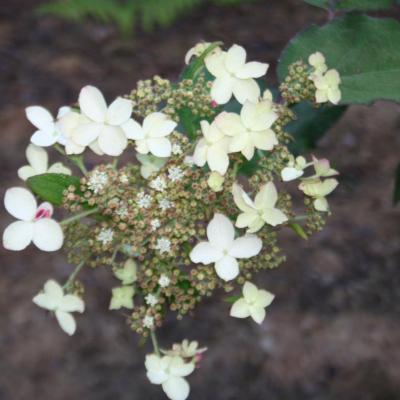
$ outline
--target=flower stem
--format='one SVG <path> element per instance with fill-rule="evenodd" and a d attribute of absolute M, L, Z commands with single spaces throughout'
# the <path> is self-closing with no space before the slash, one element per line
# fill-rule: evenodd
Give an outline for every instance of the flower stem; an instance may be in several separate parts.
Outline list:
<path fill-rule="evenodd" d="M 68 288 L 73 282 L 78 274 L 81 270 L 85 264 L 85 261 L 83 261 L 77 265 L 75 269 L 71 274 L 66 282 L 63 287 L 63 289 L 68 289 Z"/>
<path fill-rule="evenodd" d="M 88 172 L 85 166 L 81 155 L 67 155 L 66 153 L 59 144 L 56 143 L 54 146 L 55 149 L 61 154 L 68 157 L 80 170 L 85 176 Z"/>
<path fill-rule="evenodd" d="M 97 206 L 96 208 L 89 210 L 83 212 L 75 215 L 71 217 L 65 219 L 60 222 L 60 225 L 66 225 L 74 221 L 82 218 L 89 215 L 96 213 L 98 210 Z"/>
<path fill-rule="evenodd" d="M 155 352 L 158 357 L 160 357 L 160 352 L 158 343 L 155 331 L 156 330 L 152 329 L 150 330 L 150 334 L 152 342 L 153 347 Z"/>

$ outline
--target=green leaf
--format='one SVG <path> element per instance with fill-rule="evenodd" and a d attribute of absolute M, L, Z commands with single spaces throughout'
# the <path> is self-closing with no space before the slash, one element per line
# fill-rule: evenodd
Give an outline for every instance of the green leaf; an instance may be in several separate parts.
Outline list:
<path fill-rule="evenodd" d="M 340 88 L 342 92 L 341 104 L 350 104 L 354 103 L 365 104 L 381 99 L 400 101 L 400 23 L 392 19 L 379 19 L 357 14 L 349 14 L 342 18 L 336 19 L 323 27 L 313 26 L 293 39 L 283 52 L 278 69 L 278 74 L 281 82 L 287 74 L 289 64 L 299 60 L 307 60 L 308 56 L 316 51 L 321 51 L 326 57 L 328 67 L 337 69 L 341 75 L 342 81 Z"/>
<path fill-rule="evenodd" d="M 186 79 L 190 79 L 195 80 L 198 76 L 204 67 L 204 60 L 208 54 L 209 54 L 216 48 L 222 44 L 221 42 L 214 42 L 209 45 L 206 49 L 199 57 L 195 57 L 193 61 L 185 68 L 182 74 L 182 80 Z"/>
<path fill-rule="evenodd" d="M 79 189 L 80 183 L 80 179 L 77 177 L 63 174 L 48 173 L 44 174 L 38 175 L 29 178 L 26 182 L 31 191 L 43 200 L 55 205 L 61 205 L 63 198 L 63 191 L 72 185 Z"/>
<path fill-rule="evenodd" d="M 231 304 L 235 303 L 238 299 L 240 299 L 241 296 L 231 296 L 224 298 L 223 301 Z"/>
<path fill-rule="evenodd" d="M 308 151 L 316 147 L 318 140 L 342 117 L 348 106 L 331 106 L 327 105 L 316 108 L 307 102 L 303 102 L 294 106 L 292 109 L 297 115 L 297 119 L 289 123 L 286 127 L 286 131 L 290 133 L 293 136 L 294 140 L 289 146 L 290 150 L 297 155 Z"/>
<path fill-rule="evenodd" d="M 394 4 L 394 0 L 340 0 L 336 2 L 336 8 L 339 10 L 354 10 L 369 11 L 383 9 L 392 7 Z"/>
<path fill-rule="evenodd" d="M 300 237 L 305 240 L 309 239 L 306 233 L 302 227 L 302 226 L 296 223 L 289 223 L 289 227 Z"/>
<path fill-rule="evenodd" d="M 303 0 L 307 3 L 314 6 L 326 9 L 330 8 L 329 7 L 329 1 L 327 0 Z"/>
<path fill-rule="evenodd" d="M 396 170 L 395 177 L 395 182 L 393 196 L 393 203 L 396 204 L 400 201 L 400 162 Z"/>

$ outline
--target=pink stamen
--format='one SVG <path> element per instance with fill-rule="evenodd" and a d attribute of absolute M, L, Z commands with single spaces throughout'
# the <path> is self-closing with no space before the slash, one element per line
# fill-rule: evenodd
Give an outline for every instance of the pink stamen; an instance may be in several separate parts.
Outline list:
<path fill-rule="evenodd" d="M 51 210 L 43 208 L 39 208 L 36 213 L 35 216 L 35 220 L 38 220 L 44 218 L 50 218 L 51 216 Z"/>
<path fill-rule="evenodd" d="M 211 107 L 214 108 L 218 107 L 218 103 L 214 100 L 212 100 L 211 103 Z"/>

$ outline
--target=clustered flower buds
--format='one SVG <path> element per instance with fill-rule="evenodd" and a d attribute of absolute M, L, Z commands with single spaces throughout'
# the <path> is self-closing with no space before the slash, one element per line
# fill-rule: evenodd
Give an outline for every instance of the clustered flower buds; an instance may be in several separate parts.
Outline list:
<path fill-rule="evenodd" d="M 226 51 L 217 43 L 200 43 L 188 52 L 182 80 L 175 84 L 159 77 L 139 82 L 129 96 L 119 97 L 108 106 L 101 92 L 93 86 L 86 86 L 81 90 L 76 107 L 61 107 L 55 120 L 43 107 L 33 106 L 26 109 L 27 117 L 37 129 L 26 152 L 29 165 L 19 168 L 18 175 L 44 203 L 38 206 L 35 196 L 25 188 L 15 187 L 7 190 L 4 201 L 7 211 L 18 220 L 5 228 L 2 245 L 12 251 L 24 250 L 32 241 L 42 251 L 55 251 L 64 246 L 68 260 L 77 267 L 63 286 L 50 279 L 33 299 L 35 304 L 52 312 L 63 330 L 71 336 L 76 330 L 76 321 L 71 313 L 84 311 L 83 286 L 75 279 L 83 267 L 109 266 L 112 283 L 109 310 L 123 310 L 133 331 L 152 341 L 154 352 L 146 356 L 145 365 L 149 382 L 160 386 L 171 400 L 185 400 L 191 388 L 186 378 L 194 371 L 206 349 L 186 340 L 167 349 L 159 349 L 156 333 L 169 311 L 181 319 L 218 288 L 228 293 L 242 286 L 242 296 L 237 296 L 226 314 L 236 318 L 251 318 L 260 325 L 275 295 L 256 287 L 251 281 L 255 273 L 279 266 L 285 258 L 278 244 L 278 230 L 291 228 L 296 232 L 304 232 L 298 221 L 303 221 L 307 234 L 320 230 L 329 211 L 327 198 L 339 183 L 332 177 L 338 174 L 325 159 L 294 157 L 287 148 L 289 137 L 285 127 L 295 116 L 289 104 L 303 100 L 337 103 L 340 99 L 338 71 L 328 70 L 322 53 L 311 54 L 308 66 L 301 61 L 290 66 L 288 77 L 280 88 L 283 102 L 275 103 L 270 90 L 261 91 L 258 80 L 267 73 L 268 64 L 247 60 L 245 48 L 235 45 Z M 81 177 L 73 176 L 71 170 L 60 163 L 49 166 L 47 152 L 42 148 L 52 146 L 80 169 Z M 299 193 L 304 196 L 305 211 L 300 215 L 295 212 L 287 182 L 299 179 Z M 114 157 L 109 163 L 100 163 L 88 172 L 82 155 L 89 149 L 96 154 Z M 52 218 L 54 205 L 71 214 L 59 223 Z M 118 166 L 118 157 L 124 152 L 130 152 L 129 163 Z M 308 167 L 314 167 L 313 175 L 304 176 Z"/>

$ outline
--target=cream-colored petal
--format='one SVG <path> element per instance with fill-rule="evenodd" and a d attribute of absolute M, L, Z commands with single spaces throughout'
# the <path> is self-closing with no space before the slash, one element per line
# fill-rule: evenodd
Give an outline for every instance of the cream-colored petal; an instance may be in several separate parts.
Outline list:
<path fill-rule="evenodd" d="M 245 236 L 235 239 L 232 246 L 229 250 L 229 254 L 233 257 L 241 259 L 242 258 L 246 259 L 258 255 L 262 248 L 262 242 L 257 236 L 253 235 L 245 235 Z"/>
<path fill-rule="evenodd" d="M 217 261 L 223 257 L 223 253 L 221 250 L 217 249 L 208 242 L 200 242 L 193 248 L 190 254 L 190 258 L 192 262 L 197 263 L 201 263 L 205 265 L 212 263 Z"/>
<path fill-rule="evenodd" d="M 63 232 L 59 223 L 52 219 L 48 218 L 44 218 L 39 220 L 34 223 L 33 242 L 40 250 L 49 252 L 58 250 L 62 247 L 64 238 Z"/>
<path fill-rule="evenodd" d="M 244 285 L 242 290 L 243 296 L 246 301 L 246 302 L 251 303 L 255 302 L 256 299 L 258 294 L 258 288 L 252 283 L 248 281 L 246 281 Z"/>
<path fill-rule="evenodd" d="M 210 94 L 212 99 L 218 104 L 225 104 L 231 99 L 233 91 L 233 86 L 235 82 L 231 76 L 227 75 L 225 76 L 217 77 L 214 81 L 212 85 L 211 92 Z"/>
<path fill-rule="evenodd" d="M 76 330 L 76 322 L 74 318 L 70 313 L 58 310 L 55 312 L 56 318 L 62 330 L 70 336 L 74 334 Z"/>
<path fill-rule="evenodd" d="M 8 250 L 16 251 L 20 251 L 24 249 L 31 243 L 33 236 L 33 223 L 24 221 L 16 221 L 7 226 L 3 233 L 3 247 Z"/>
<path fill-rule="evenodd" d="M 172 147 L 171 143 L 168 138 L 163 137 L 159 137 L 157 138 L 153 138 L 147 139 L 147 144 L 151 153 L 155 156 L 164 158 L 167 157 L 171 156 Z"/>
<path fill-rule="evenodd" d="M 27 165 L 18 169 L 17 173 L 19 178 L 25 181 L 26 180 L 32 176 L 33 176 L 37 175 L 37 171 L 29 165 Z"/>
<path fill-rule="evenodd" d="M 48 163 L 48 155 L 46 151 L 46 150 L 33 144 L 29 144 L 26 150 L 26 157 L 29 163 L 37 172 L 37 174 L 42 174 L 46 172 L 47 171 Z"/>
<path fill-rule="evenodd" d="M 215 119 L 215 123 L 218 128 L 226 135 L 230 136 L 234 136 L 241 133 L 246 130 L 242 123 L 241 119 L 239 115 L 235 113 L 225 112 L 221 112 Z"/>
<path fill-rule="evenodd" d="M 104 129 L 104 125 L 99 123 L 94 123 L 91 122 L 79 125 L 74 129 L 72 135 L 72 140 L 78 145 L 83 147 L 87 146 L 92 142 L 97 139 Z"/>
<path fill-rule="evenodd" d="M 258 62 L 247 62 L 241 69 L 237 70 L 235 74 L 238 78 L 242 79 L 255 78 L 259 78 L 265 75 L 267 72 L 269 65 L 269 64 Z"/>
<path fill-rule="evenodd" d="M 133 119 L 129 119 L 128 121 L 124 123 L 121 127 L 125 133 L 126 137 L 129 139 L 137 140 L 144 139 L 145 135 L 144 131 L 139 123 Z"/>
<path fill-rule="evenodd" d="M 132 112 L 132 104 L 131 100 L 122 98 L 123 97 L 118 97 L 111 103 L 107 110 L 107 115 L 106 120 L 109 125 L 119 126 L 126 122 L 130 119 Z"/>
<path fill-rule="evenodd" d="M 92 120 L 96 122 L 101 123 L 105 122 L 107 114 L 107 105 L 103 96 L 99 89 L 93 86 L 88 85 L 81 89 L 79 96 L 79 104 L 81 112 L 86 116 Z"/>
<path fill-rule="evenodd" d="M 239 103 L 244 104 L 248 100 L 254 103 L 258 101 L 261 93 L 260 89 L 257 83 L 254 79 L 235 79 L 233 83 L 232 90 L 235 97 Z"/>
<path fill-rule="evenodd" d="M 208 71 L 215 77 L 221 77 L 227 75 L 227 71 L 225 66 L 226 52 L 218 52 L 220 53 L 215 53 L 208 55 L 205 59 L 205 64 Z"/>
<path fill-rule="evenodd" d="M 264 210 L 263 214 L 263 218 L 265 222 L 272 226 L 276 226 L 281 224 L 287 221 L 288 217 L 280 210 L 276 208 L 272 208 Z"/>
<path fill-rule="evenodd" d="M 209 240 L 213 247 L 217 249 L 222 251 L 230 248 L 234 240 L 234 227 L 231 221 L 224 214 L 216 213 L 213 218 L 209 223 L 207 227 L 207 236 Z"/>
<path fill-rule="evenodd" d="M 215 263 L 215 267 L 216 273 L 218 277 L 225 281 L 230 281 L 236 278 L 239 274 L 239 266 L 237 261 L 234 257 L 227 255 L 222 258 Z"/>
<path fill-rule="evenodd" d="M 242 298 L 240 298 L 233 304 L 230 311 L 230 315 L 231 317 L 240 318 L 246 318 L 250 316 L 250 312 L 249 307 L 245 300 Z"/>
<path fill-rule="evenodd" d="M 190 387 L 188 383 L 184 378 L 180 377 L 170 376 L 162 385 L 163 390 L 170 400 L 186 400 L 189 395 L 190 391 Z"/>
<path fill-rule="evenodd" d="M 274 131 L 270 130 L 272 129 L 268 129 L 264 131 L 252 132 L 251 135 L 252 140 L 256 148 L 269 151 L 273 149 L 275 147 L 274 146 L 278 145 L 278 141 Z"/>
<path fill-rule="evenodd" d="M 60 174 L 71 175 L 71 169 L 68 168 L 64 166 L 61 162 L 57 162 L 57 163 L 52 164 L 48 170 L 49 173 L 55 173 Z"/>
<path fill-rule="evenodd" d="M 28 120 L 39 130 L 45 132 L 43 133 L 52 134 L 54 130 L 54 120 L 51 114 L 48 110 L 43 107 L 39 106 L 30 106 L 25 109 L 26 115 Z"/>
<path fill-rule="evenodd" d="M 207 162 L 211 170 L 212 171 L 220 172 L 221 176 L 225 174 L 229 166 L 229 159 L 228 155 L 222 146 L 217 145 L 219 144 L 214 144 L 208 148 L 207 153 Z"/>
<path fill-rule="evenodd" d="M 261 324 L 264 320 L 266 315 L 266 312 L 264 308 L 255 306 L 251 306 L 250 309 L 250 314 L 252 318 L 257 324 Z"/>
<path fill-rule="evenodd" d="M 35 215 L 37 207 L 37 203 L 35 198 L 31 192 L 24 188 L 20 187 L 12 187 L 6 191 L 4 199 L 4 204 L 7 211 L 13 216 L 18 219 L 25 221 L 32 221 Z"/>
<path fill-rule="evenodd" d="M 275 185 L 271 182 L 266 183 L 268 184 L 263 185 L 258 193 L 255 198 L 255 207 L 260 210 L 263 209 L 270 208 L 274 207 L 278 199 L 278 194 Z"/>
<path fill-rule="evenodd" d="M 227 52 L 225 62 L 226 69 L 231 73 L 237 73 L 241 71 L 244 67 L 246 60 L 246 53 L 245 49 L 241 46 L 235 44 L 230 47 L 230 48 Z"/>
<path fill-rule="evenodd" d="M 98 138 L 98 145 L 101 150 L 107 155 L 112 156 L 117 156 L 121 155 L 128 145 L 128 141 L 124 133 L 120 127 L 105 125 L 101 133 Z"/>

